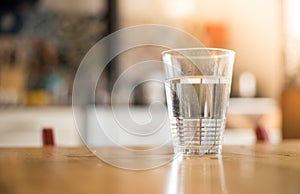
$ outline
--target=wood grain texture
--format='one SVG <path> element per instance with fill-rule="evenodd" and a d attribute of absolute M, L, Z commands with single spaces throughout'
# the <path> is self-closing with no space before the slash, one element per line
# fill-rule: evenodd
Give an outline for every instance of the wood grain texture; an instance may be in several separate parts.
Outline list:
<path fill-rule="evenodd" d="M 71 148 L 54 147 L 34 148 L 0 148 L 0 194 L 31 194 L 40 193 L 47 194 L 53 193 L 57 194 L 64 193 L 106 194 L 121 193 L 169 193 L 225 193 L 229 194 L 242 193 L 253 193 L 292 194 L 300 193 L 300 140 L 288 140 L 277 145 L 267 144 L 258 144 L 251 146 L 224 146 L 222 156 L 209 155 L 197 157 L 178 157 L 163 166 L 147 170 L 127 170 L 115 167 L 100 160 L 85 147 Z M 126 160 L 126 162 L 137 162 L 146 160 L 138 160 L 134 154 L 126 156 L 122 155 L 111 156 L 113 160 Z M 152 157 L 161 159 L 163 153 L 153 153 Z M 166 149 L 165 157 L 172 157 L 172 153 Z M 108 152 L 115 153 L 113 148 L 103 148 Z"/>

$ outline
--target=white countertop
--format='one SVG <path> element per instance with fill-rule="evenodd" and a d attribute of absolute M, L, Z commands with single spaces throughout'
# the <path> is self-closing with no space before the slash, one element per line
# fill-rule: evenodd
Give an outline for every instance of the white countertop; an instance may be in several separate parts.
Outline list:
<path fill-rule="evenodd" d="M 55 134 L 57 145 L 62 146 L 73 146 L 82 145 L 81 139 L 78 133 L 76 125 L 74 121 L 72 106 L 50 106 L 48 107 L 12 107 L 0 108 L 0 146 L 41 146 L 41 131 L 43 127 L 53 127 L 55 130 Z M 131 107 L 132 119 L 139 122 L 138 125 L 129 126 L 125 121 L 131 117 L 123 117 L 122 115 L 128 115 L 126 106 L 122 106 L 119 113 L 123 119 L 119 120 L 133 131 L 131 132 L 136 132 L 143 127 L 151 133 L 151 127 L 155 128 L 157 126 L 163 128 L 163 131 L 155 132 L 153 138 L 141 138 L 137 141 L 129 134 L 125 133 L 121 123 L 115 121 L 117 114 L 112 114 L 110 106 L 97 106 L 96 109 L 97 114 L 95 116 L 93 107 L 89 107 L 86 112 L 86 121 L 80 121 L 81 125 L 80 127 L 86 137 L 86 141 L 90 143 L 101 142 L 104 144 L 110 144 L 107 138 L 103 138 L 103 134 L 99 133 L 99 121 L 102 128 L 108 131 L 108 135 L 113 135 L 120 143 L 137 144 L 146 144 L 161 143 L 170 137 L 169 131 L 169 126 L 166 120 L 167 113 L 157 109 L 151 109 L 147 106 L 143 107 Z M 231 98 L 228 113 L 230 115 L 258 115 L 269 114 L 277 106 L 276 101 L 268 98 L 257 98 L 253 99 L 245 98 Z M 226 129 L 224 137 L 224 144 L 250 144 L 255 143 L 255 134 L 252 128 L 242 128 Z M 280 141 L 280 137 L 279 130 L 272 130 L 270 133 L 272 142 L 276 142 Z M 146 126 L 153 116 L 157 118 L 158 121 L 162 120 L 161 123 L 150 122 L 150 128 Z"/>

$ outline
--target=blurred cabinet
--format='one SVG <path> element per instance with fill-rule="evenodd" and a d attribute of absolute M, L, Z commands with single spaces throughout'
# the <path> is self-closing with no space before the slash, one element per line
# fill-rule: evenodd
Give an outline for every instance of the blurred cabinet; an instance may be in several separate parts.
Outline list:
<path fill-rule="evenodd" d="M 289 88 L 291 89 L 286 89 L 283 91 L 282 100 L 282 138 L 300 138 L 300 88 Z"/>

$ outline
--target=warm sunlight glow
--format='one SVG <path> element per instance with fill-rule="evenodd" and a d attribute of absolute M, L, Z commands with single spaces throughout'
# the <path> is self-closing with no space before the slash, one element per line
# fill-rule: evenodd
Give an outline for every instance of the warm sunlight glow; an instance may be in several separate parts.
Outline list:
<path fill-rule="evenodd" d="M 286 3 L 286 16 L 287 34 L 289 35 L 296 38 L 300 38 L 300 11 L 299 13 L 300 1 L 298 0 L 288 0 Z"/>
<path fill-rule="evenodd" d="M 167 0 L 166 3 L 166 10 L 171 17 L 180 18 L 180 17 L 184 17 L 192 13 L 195 7 L 195 0 Z"/>

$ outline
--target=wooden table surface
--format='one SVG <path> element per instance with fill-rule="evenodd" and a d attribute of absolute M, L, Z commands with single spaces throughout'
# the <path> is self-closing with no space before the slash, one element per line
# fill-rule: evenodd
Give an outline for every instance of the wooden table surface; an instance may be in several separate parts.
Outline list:
<path fill-rule="evenodd" d="M 300 194 L 300 140 L 293 140 L 274 145 L 268 144 L 258 144 L 251 146 L 224 146 L 222 157 L 210 155 L 198 157 L 178 157 L 162 166 L 146 170 L 127 170 L 116 167 L 102 161 L 85 147 L 73 148 L 50 147 L 38 148 L 0 148 L 0 194 L 16 194 L 20 193 L 29 194 L 68 193 L 73 194 L 82 193 L 86 194 L 135 193 L 152 194 L 201 193 L 208 194 L 212 193 L 239 194 L 269 194 Z M 145 158 L 157 159 L 172 157 L 172 152 L 166 151 L 165 155 L 161 153 L 155 153 L 143 157 L 132 154 L 127 156 L 113 152 L 110 159 L 127 163 L 132 162 L 136 164 L 146 161 Z M 109 154 L 111 148 L 102 148 L 108 152 Z"/>

